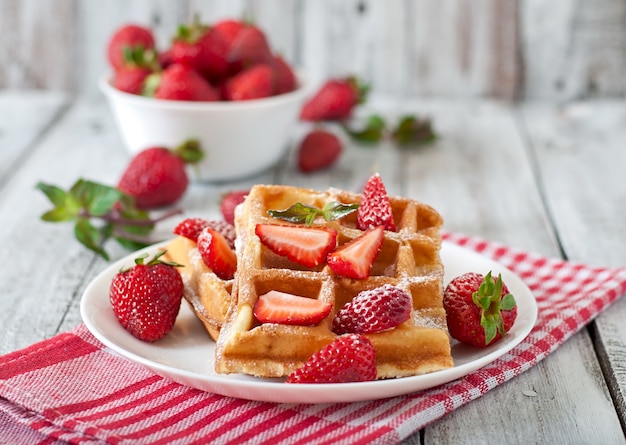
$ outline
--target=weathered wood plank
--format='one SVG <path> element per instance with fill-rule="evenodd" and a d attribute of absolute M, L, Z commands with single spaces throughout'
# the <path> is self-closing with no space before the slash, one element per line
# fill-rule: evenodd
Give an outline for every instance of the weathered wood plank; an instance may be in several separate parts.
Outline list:
<path fill-rule="evenodd" d="M 39 93 L 19 93 L 8 91 L 1 91 L 0 97 L 0 184 L 7 180 L 10 173 L 16 170 L 18 163 L 23 161 L 29 155 L 32 145 L 63 111 L 67 99 L 65 94 L 57 92 Z"/>
<path fill-rule="evenodd" d="M 503 243 L 517 248 L 557 257 L 559 249 L 534 180 L 532 166 L 513 109 L 496 103 L 474 102 L 448 104 L 429 100 L 412 106 L 416 113 L 431 116 L 439 131 L 440 140 L 430 147 L 405 153 L 403 161 L 407 195 L 432 204 L 444 215 L 446 229 L 467 233 Z M 616 444 L 620 426 L 596 361 L 588 334 L 583 331 L 562 348 L 523 375 L 478 399 L 425 430 L 424 443 L 583 443 L 592 438 Z M 522 392 L 530 388 L 538 394 L 539 399 L 530 399 Z M 598 407 L 590 413 L 586 406 Z"/>
<path fill-rule="evenodd" d="M 621 241 L 625 234 L 624 221 L 626 217 L 626 184 L 623 178 L 626 164 L 626 103 L 622 101 L 603 101 L 590 103 L 575 103 L 561 108 L 543 104 L 527 104 L 523 109 L 523 119 L 527 127 L 531 144 L 538 160 L 539 170 L 545 189 L 546 200 L 554 219 L 564 251 L 570 260 L 599 266 L 626 267 L 626 250 Z M 626 424 L 626 328 L 623 321 L 626 316 L 626 302 L 623 298 L 598 318 L 594 324 L 598 353 L 603 361 L 607 379 L 623 424 Z"/>

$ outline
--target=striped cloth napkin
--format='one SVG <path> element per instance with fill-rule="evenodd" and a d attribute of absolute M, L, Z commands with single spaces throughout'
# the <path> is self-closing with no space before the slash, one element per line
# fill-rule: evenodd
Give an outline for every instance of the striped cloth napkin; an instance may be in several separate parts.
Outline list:
<path fill-rule="evenodd" d="M 538 302 L 539 316 L 534 329 L 522 343 L 494 362 L 462 378 L 428 390 L 397 397 L 367 402 L 309 405 L 291 405 L 249 401 L 221 396 L 185 387 L 156 375 L 139 365 L 123 359 L 98 342 L 82 324 L 73 330 L 0 358 L 0 443 L 69 443 L 162 444 L 251 443 L 270 442 L 275 444 L 370 443 L 396 443 L 429 424 L 532 367 L 578 331 L 626 291 L 626 268 L 614 269 L 590 267 L 522 252 L 491 242 L 454 234 L 445 234 L 447 240 L 478 252 L 501 263 L 519 275 L 532 290 Z"/>

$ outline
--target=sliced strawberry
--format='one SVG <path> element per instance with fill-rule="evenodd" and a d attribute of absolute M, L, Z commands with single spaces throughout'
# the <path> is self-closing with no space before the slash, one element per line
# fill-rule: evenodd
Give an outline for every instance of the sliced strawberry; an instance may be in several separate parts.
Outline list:
<path fill-rule="evenodd" d="M 380 225 L 384 226 L 385 230 L 396 231 L 396 228 L 390 203 L 385 187 L 379 174 L 374 174 L 367 182 L 362 193 L 362 199 L 360 203 L 357 215 L 357 227 L 361 230 L 366 230 Z"/>
<path fill-rule="evenodd" d="M 369 277 L 371 267 L 378 253 L 381 249 L 384 237 L 384 230 L 381 225 L 375 228 L 367 231 L 360 236 L 341 246 L 327 256 L 327 261 L 329 266 L 334 273 L 344 277 L 356 279 L 365 279 Z"/>
<path fill-rule="evenodd" d="M 236 257 L 227 240 L 221 233 L 209 227 L 205 227 L 198 237 L 197 242 L 198 249 L 206 265 L 220 278 L 224 280 L 229 280 L 233 278 L 236 270 L 237 262 Z"/>
<path fill-rule="evenodd" d="M 261 242 L 278 255 L 285 256 L 290 260 L 307 267 L 314 267 L 322 263 L 326 257 L 336 246 L 337 232 L 333 229 L 321 227 L 305 227 L 285 225 L 265 224 L 257 224 L 255 231 L 256 235 L 260 238 Z"/>
<path fill-rule="evenodd" d="M 174 228 L 173 233 L 187 238 L 193 241 L 197 242 L 198 237 L 204 228 L 209 227 L 217 231 L 223 235 L 232 249 L 235 249 L 234 242 L 236 235 L 234 226 L 225 221 L 217 220 L 207 220 L 200 218 L 187 218 L 182 221 Z"/>
<path fill-rule="evenodd" d="M 375 380 L 377 375 L 376 366 L 376 352 L 374 346 L 367 337 L 357 334 L 348 334 L 339 337 L 316 353 L 301 367 L 292 372 L 287 378 L 286 383 L 336 383 L 366 381 Z"/>
<path fill-rule="evenodd" d="M 262 323 L 275 323 L 293 325 L 311 326 L 317 324 L 329 314 L 332 307 L 330 303 L 315 299 L 272 290 L 265 294 L 261 295 L 255 303 L 253 311 L 256 318 Z"/>
<path fill-rule="evenodd" d="M 411 296 L 405 291 L 397 287 L 387 284 L 376 288 L 362 291 L 338 311 L 333 320 L 332 330 L 337 334 L 352 333 L 375 333 L 392 329 L 409 319 L 413 304 Z"/>

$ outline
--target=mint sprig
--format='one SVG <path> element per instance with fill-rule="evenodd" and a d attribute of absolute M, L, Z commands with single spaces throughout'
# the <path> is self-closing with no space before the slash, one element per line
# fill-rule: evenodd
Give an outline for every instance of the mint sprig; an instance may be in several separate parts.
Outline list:
<path fill-rule="evenodd" d="M 137 208 L 132 197 L 125 194 L 116 188 L 80 178 L 68 191 L 54 185 L 39 182 L 35 187 L 43 192 L 53 205 L 52 209 L 41 215 L 42 220 L 48 222 L 74 222 L 74 235 L 80 243 L 105 259 L 109 261 L 109 255 L 103 247 L 107 240 L 112 238 L 125 248 L 131 250 L 136 250 L 152 243 L 148 237 L 153 230 L 156 223 L 177 214 L 181 214 L 181 209 L 175 209 L 155 219 L 150 217 L 149 212 Z"/>
<path fill-rule="evenodd" d="M 268 210 L 268 214 L 272 217 L 294 223 L 310 225 L 314 222 L 316 218 L 321 217 L 328 221 L 337 220 L 357 210 L 359 204 L 345 204 L 335 201 L 331 201 L 325 205 L 322 209 L 298 202 L 284 210 Z"/>

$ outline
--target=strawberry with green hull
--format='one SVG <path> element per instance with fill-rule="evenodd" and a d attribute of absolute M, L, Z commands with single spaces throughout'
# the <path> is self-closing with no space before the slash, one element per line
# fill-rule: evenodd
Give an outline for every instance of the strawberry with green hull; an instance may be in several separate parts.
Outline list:
<path fill-rule="evenodd" d="M 185 142 L 175 149 L 171 150 L 165 147 L 151 147 L 141 151 L 133 158 L 122 175 L 118 183 L 118 189 L 134 198 L 138 208 L 147 209 L 160 207 L 172 204 L 179 200 L 186 191 L 189 181 L 186 170 L 185 163 L 197 163 L 202 159 L 203 154 L 198 142 L 193 139 Z"/>
<path fill-rule="evenodd" d="M 443 301 L 446 314 L 449 333 L 456 340 L 473 346 L 483 348 L 492 344 L 502 338 L 512 327 L 517 316 L 517 306 L 514 298 L 503 281 L 500 275 L 494 280 L 490 272 L 485 276 L 478 273 L 470 272 L 454 278 L 445 289 Z"/>
<path fill-rule="evenodd" d="M 155 40 L 152 31 L 148 28 L 134 24 L 129 24 L 121 27 L 114 32 L 109 41 L 107 47 L 107 56 L 110 66 L 115 70 L 119 69 L 127 65 L 127 57 L 124 55 L 137 50 L 146 51 L 154 51 L 155 45 Z"/>
<path fill-rule="evenodd" d="M 195 70 L 208 80 L 215 81 L 221 79 L 227 75 L 228 69 L 227 52 L 228 54 L 228 44 L 223 35 L 212 27 L 206 26 L 196 20 L 192 24 L 188 25 L 183 24 L 179 26 L 170 49 L 171 54 L 170 56 L 173 62 L 185 65 Z"/>
<path fill-rule="evenodd" d="M 353 77 L 341 79 L 331 79 L 326 81 L 321 87 L 304 105 L 301 111 L 300 119 L 304 121 L 339 121 L 347 119 L 351 116 L 354 108 L 359 104 L 365 101 L 367 94 L 367 87 L 360 85 L 357 79 Z"/>
<path fill-rule="evenodd" d="M 135 264 L 129 269 L 123 270 L 116 274 L 111 283 L 109 296 L 113 311 L 123 327 L 138 339 L 149 342 L 154 342 L 162 338 L 169 333 L 173 326 L 179 311 L 183 295 L 184 285 L 181 277 L 176 268 L 178 264 L 166 262 L 159 259 L 165 252 L 161 252 L 149 261 L 145 263 L 145 257 L 140 257 L 135 260 Z"/>
<path fill-rule="evenodd" d="M 302 367 L 295 370 L 288 376 L 286 383 L 294 384 L 309 383 L 341 383 L 370 381 L 375 380 L 377 375 L 376 364 L 376 352 L 370 340 L 364 336 L 357 334 L 347 334 L 338 337 L 332 342 L 313 355 Z"/>

